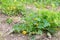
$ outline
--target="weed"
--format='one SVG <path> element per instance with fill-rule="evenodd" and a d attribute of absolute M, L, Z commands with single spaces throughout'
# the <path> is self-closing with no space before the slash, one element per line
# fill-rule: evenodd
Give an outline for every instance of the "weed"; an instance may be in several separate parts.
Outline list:
<path fill-rule="evenodd" d="M 12 23 L 13 20 L 10 18 L 9 18 L 5 21 L 9 24 Z"/>

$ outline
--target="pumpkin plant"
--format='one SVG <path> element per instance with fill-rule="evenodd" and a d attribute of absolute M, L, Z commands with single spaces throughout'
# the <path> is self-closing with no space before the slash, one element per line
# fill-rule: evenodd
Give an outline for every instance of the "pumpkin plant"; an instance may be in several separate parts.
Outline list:
<path fill-rule="evenodd" d="M 26 13 L 24 17 L 22 19 L 26 22 L 21 23 L 17 25 L 18 24 L 14 25 L 14 27 L 13 28 L 15 32 L 21 33 L 21 32 L 25 34 L 25 33 L 32 34 L 41 34 L 45 31 L 46 32 L 48 32 L 52 34 L 56 32 L 56 28 L 60 25 L 59 21 L 60 23 L 59 19 L 60 20 L 59 14 L 60 16 L 59 12 L 56 12 L 48 10 L 44 9 L 46 10 L 40 10 L 40 9 L 36 11 L 31 11 Z"/>

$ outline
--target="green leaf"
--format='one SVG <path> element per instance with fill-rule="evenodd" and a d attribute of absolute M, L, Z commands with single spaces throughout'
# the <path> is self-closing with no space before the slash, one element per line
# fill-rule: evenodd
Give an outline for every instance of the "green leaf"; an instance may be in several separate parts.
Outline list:
<path fill-rule="evenodd" d="M 14 31 L 18 32 L 19 33 L 21 31 L 19 25 L 20 24 L 15 24 L 13 27 Z"/>
<path fill-rule="evenodd" d="M 33 35 L 30 40 L 35 40 L 35 36 Z"/>
<path fill-rule="evenodd" d="M 39 31 L 35 34 L 40 34 L 41 36 L 43 32 L 41 31 L 43 30 L 37 30 Z"/>
<path fill-rule="evenodd" d="M 14 21 L 10 18 L 9 18 L 5 21 L 10 24 L 11 23 Z"/>
<path fill-rule="evenodd" d="M 50 26 L 50 23 L 46 20 L 44 18 L 43 23 L 44 21 L 44 27 L 46 27 Z"/>

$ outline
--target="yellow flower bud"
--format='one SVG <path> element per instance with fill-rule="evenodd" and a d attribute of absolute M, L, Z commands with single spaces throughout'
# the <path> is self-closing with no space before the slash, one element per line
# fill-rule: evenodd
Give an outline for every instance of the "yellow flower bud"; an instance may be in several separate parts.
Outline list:
<path fill-rule="evenodd" d="M 9 9 L 11 8 L 7 7 L 8 10 L 11 10 Z"/>
<path fill-rule="evenodd" d="M 35 25 L 38 26 L 37 22 Z"/>
<path fill-rule="evenodd" d="M 37 27 L 39 24 L 37 23 L 33 24 Z"/>
<path fill-rule="evenodd" d="M 12 5 L 10 9 L 11 10 L 13 10 Z"/>
<path fill-rule="evenodd" d="M 37 18 L 33 19 L 36 20 L 37 20 Z"/>
<path fill-rule="evenodd" d="M 22 31 L 22 34 L 26 35 L 28 33 L 26 31 Z"/>
<path fill-rule="evenodd" d="M 16 0 L 13 1 L 16 2 Z"/>
<path fill-rule="evenodd" d="M 16 7 L 13 7 L 13 9 L 16 9 Z"/>
<path fill-rule="evenodd" d="M 25 0 L 20 0 L 23 1 Z"/>
<path fill-rule="evenodd" d="M 11 10 L 17 9 L 16 8 L 15 6 L 11 6 L 10 9 Z"/>
<path fill-rule="evenodd" d="M 32 32 L 32 34 L 35 34 L 35 32 Z"/>

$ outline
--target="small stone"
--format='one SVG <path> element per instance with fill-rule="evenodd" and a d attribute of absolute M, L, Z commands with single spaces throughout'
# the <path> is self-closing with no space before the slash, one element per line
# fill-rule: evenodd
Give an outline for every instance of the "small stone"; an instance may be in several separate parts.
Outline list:
<path fill-rule="evenodd" d="M 50 33 L 48 31 L 47 35 L 49 39 L 50 38 L 51 40 L 52 37 Z"/>
<path fill-rule="evenodd" d="M 50 40 L 48 38 L 44 38 L 43 40 Z"/>

